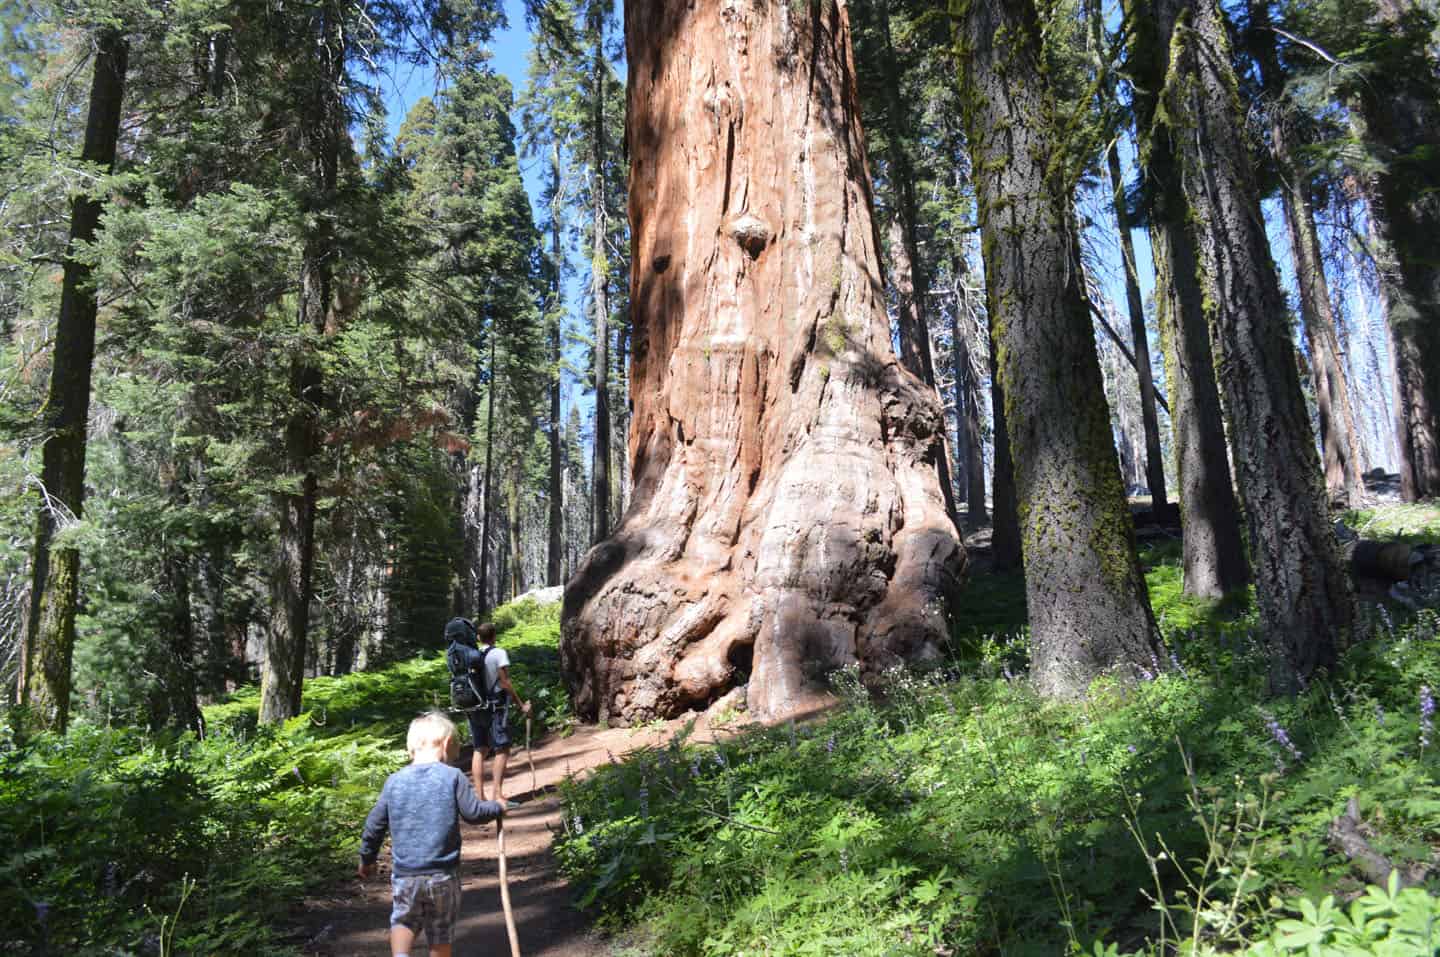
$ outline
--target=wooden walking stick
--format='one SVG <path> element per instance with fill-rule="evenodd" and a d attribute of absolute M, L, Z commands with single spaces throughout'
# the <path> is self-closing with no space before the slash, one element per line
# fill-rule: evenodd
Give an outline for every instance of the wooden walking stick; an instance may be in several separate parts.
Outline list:
<path fill-rule="evenodd" d="M 498 868 L 502 905 L 509 941 L 511 957 L 521 957 L 516 927 L 509 893 L 505 847 L 504 815 L 497 819 L 497 836 Z"/>
<path fill-rule="evenodd" d="M 526 739 L 525 745 L 532 779 L 532 795 L 538 793 L 537 781 L 533 756 L 533 750 L 531 746 L 531 717 L 528 713 L 526 716 L 525 731 Z"/>

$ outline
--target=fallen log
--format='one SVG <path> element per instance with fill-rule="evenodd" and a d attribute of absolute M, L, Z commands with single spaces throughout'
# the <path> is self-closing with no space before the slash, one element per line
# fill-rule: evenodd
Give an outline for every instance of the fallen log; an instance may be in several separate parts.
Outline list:
<path fill-rule="evenodd" d="M 1396 874 L 1401 888 L 1421 885 L 1429 875 L 1430 868 L 1418 863 L 1406 868 L 1397 868 L 1391 861 L 1372 846 L 1364 833 L 1357 800 L 1352 796 L 1347 803 L 1345 812 L 1332 821 L 1328 834 L 1332 846 L 1347 858 L 1368 883 L 1386 887 L 1392 873 Z"/>

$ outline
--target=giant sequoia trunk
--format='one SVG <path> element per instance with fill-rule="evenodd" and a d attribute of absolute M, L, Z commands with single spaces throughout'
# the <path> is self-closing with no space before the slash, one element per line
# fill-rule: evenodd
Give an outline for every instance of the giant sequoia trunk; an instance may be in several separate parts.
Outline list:
<path fill-rule="evenodd" d="M 1121 483 L 1080 264 L 1079 245 L 1055 122 L 1054 103 L 1040 64 L 1039 23 L 1032 0 L 966 0 L 959 5 L 962 24 L 962 84 L 984 249 L 989 305 L 993 315 L 1018 500 L 1032 649 L 1032 676 L 1042 694 L 1065 697 L 1083 693 L 1094 678 L 1109 671 L 1128 672 L 1151 661 L 1156 651 L 1156 629 L 1136 557 L 1131 520 Z"/>
<path fill-rule="evenodd" d="M 88 416 L 96 331 L 97 306 L 89 265 L 67 255 L 63 269 L 61 296 L 46 403 L 41 414 L 47 433 L 41 452 L 42 493 L 32 551 L 31 599 L 22 652 L 19 692 L 21 702 L 29 704 L 43 725 L 61 731 L 67 727 L 81 555 L 75 546 L 50 547 L 61 520 L 79 520 L 83 507 Z M 98 38 L 82 156 L 83 161 L 109 169 L 115 158 L 128 57 L 127 43 L 117 30 L 105 30 Z M 103 204 L 87 195 L 77 195 L 71 205 L 70 252 L 94 239 Z"/>
<path fill-rule="evenodd" d="M 1371 211 L 1386 252 L 1380 265 L 1386 293 L 1387 316 L 1394 352 L 1396 384 L 1396 431 L 1401 457 L 1402 495 L 1409 501 L 1440 496 L 1440 263 L 1434 248 L 1440 232 L 1440 105 L 1437 101 L 1436 65 L 1424 55 L 1428 24 L 1415 3 L 1404 0 L 1380 0 L 1374 26 L 1385 39 L 1376 45 L 1386 52 L 1379 70 L 1358 86 L 1364 135 L 1385 163 L 1373 178 Z"/>
<path fill-rule="evenodd" d="M 824 673 L 851 664 L 870 674 L 899 662 L 935 658 L 946 633 L 945 610 L 963 568 L 964 555 L 934 474 L 943 423 L 933 391 L 899 365 L 890 347 L 845 8 L 835 3 L 675 3 L 629 0 L 625 18 L 630 69 L 627 133 L 631 160 L 633 415 L 629 444 L 634 480 L 632 503 L 612 537 L 589 552 L 566 591 L 561 660 L 579 714 L 626 723 L 677 713 L 748 681 L 749 708 L 767 719 L 799 712 L 825 702 Z"/>
<path fill-rule="evenodd" d="M 1149 3 L 1126 0 L 1126 31 L 1130 44 L 1130 64 L 1136 75 L 1135 104 L 1141 159 L 1150 187 L 1151 241 L 1156 273 L 1156 302 L 1171 399 L 1183 541 L 1183 588 L 1191 596 L 1217 598 L 1247 585 L 1250 578 L 1240 526 L 1240 512 L 1231 479 L 1220 400 L 1205 315 L 1195 243 L 1186 226 L 1189 215 L 1174 155 L 1171 131 L 1156 124 L 1157 95 L 1166 86 L 1168 34 L 1159 34 Z"/>
<path fill-rule="evenodd" d="M 1164 111 L 1176 130 L 1181 173 L 1202 268 L 1208 282 L 1206 310 L 1251 550 L 1255 562 L 1258 605 L 1269 645 L 1270 684 L 1278 692 L 1293 692 L 1317 669 L 1333 662 L 1353 620 L 1353 600 L 1349 581 L 1327 515 L 1316 448 L 1299 383 L 1293 343 L 1286 323 L 1284 299 L 1270 254 L 1248 152 L 1235 106 L 1238 96 L 1223 19 L 1213 0 L 1160 0 L 1155 4 L 1162 36 L 1175 37 Z"/>

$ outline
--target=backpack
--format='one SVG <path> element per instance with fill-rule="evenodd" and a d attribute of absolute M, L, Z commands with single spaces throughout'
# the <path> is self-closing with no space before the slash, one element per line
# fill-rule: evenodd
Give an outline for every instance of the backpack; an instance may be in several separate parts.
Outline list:
<path fill-rule="evenodd" d="M 476 686 L 473 672 L 464 666 L 456 652 L 456 644 L 452 643 L 446 657 L 448 667 L 450 671 L 450 698 L 452 710 L 469 711 L 488 706 L 488 696 L 483 694 Z M 482 668 L 484 659 L 490 649 L 486 648 L 481 650 L 482 655 L 481 662 Z"/>

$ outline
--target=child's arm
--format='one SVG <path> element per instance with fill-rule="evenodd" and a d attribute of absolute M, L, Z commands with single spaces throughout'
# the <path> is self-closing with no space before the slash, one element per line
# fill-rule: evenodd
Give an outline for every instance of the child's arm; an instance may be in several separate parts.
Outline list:
<path fill-rule="evenodd" d="M 358 875 L 363 878 L 370 876 L 374 870 L 374 865 L 388 830 L 388 781 L 377 802 L 367 817 L 362 834 L 359 853 L 360 860 Z"/>
<path fill-rule="evenodd" d="M 504 806 L 498 802 L 479 800 L 468 777 L 461 772 L 455 775 L 455 793 L 457 808 L 460 815 L 467 823 L 473 824 L 500 818 L 504 815 Z"/>

